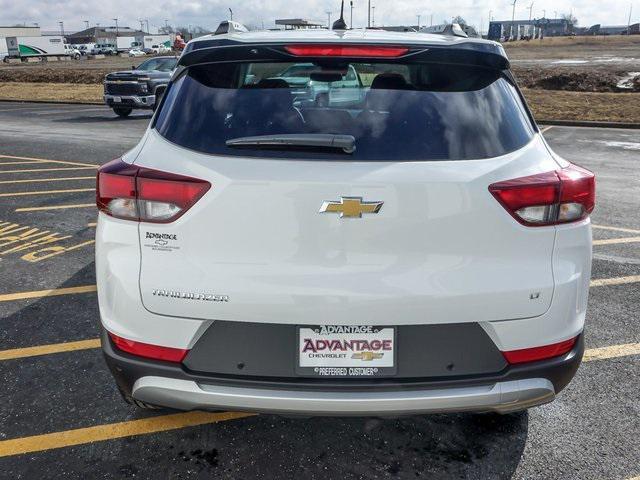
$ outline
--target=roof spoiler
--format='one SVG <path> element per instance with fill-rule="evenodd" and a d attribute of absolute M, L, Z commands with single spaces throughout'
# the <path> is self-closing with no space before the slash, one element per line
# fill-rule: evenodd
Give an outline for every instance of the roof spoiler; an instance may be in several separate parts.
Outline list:
<path fill-rule="evenodd" d="M 420 32 L 425 33 L 442 34 L 442 35 L 463 37 L 464 38 L 468 38 L 467 34 L 458 23 L 453 23 L 451 24 L 447 24 L 437 25 L 429 27 L 424 27 L 420 29 Z"/>
<path fill-rule="evenodd" d="M 222 21 L 219 25 L 213 35 L 218 35 L 236 33 L 240 33 L 247 32 L 250 30 L 246 26 L 238 22 L 232 21 Z"/>

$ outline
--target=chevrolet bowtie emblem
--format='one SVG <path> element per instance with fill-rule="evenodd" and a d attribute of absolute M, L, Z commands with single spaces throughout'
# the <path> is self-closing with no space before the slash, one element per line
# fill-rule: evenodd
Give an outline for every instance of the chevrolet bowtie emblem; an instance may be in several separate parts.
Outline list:
<path fill-rule="evenodd" d="M 375 359 L 379 359 L 383 358 L 384 354 L 382 353 L 377 353 L 369 351 L 365 351 L 358 353 L 354 353 L 351 358 L 354 359 L 358 359 L 364 361 L 371 361 Z"/>
<path fill-rule="evenodd" d="M 380 210 L 384 202 L 363 202 L 361 197 L 341 197 L 341 201 L 326 201 L 323 203 L 319 213 L 340 213 L 340 218 L 361 218 L 363 213 L 372 214 L 377 214 Z"/>

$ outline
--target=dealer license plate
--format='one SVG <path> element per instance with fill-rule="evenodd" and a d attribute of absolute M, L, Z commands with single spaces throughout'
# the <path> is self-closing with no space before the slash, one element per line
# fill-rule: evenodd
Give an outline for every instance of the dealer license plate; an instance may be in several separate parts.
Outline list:
<path fill-rule="evenodd" d="M 366 377 L 395 375 L 397 370 L 396 361 L 396 333 L 394 327 L 356 326 L 307 326 L 298 328 L 298 340 L 296 373 L 305 376 L 336 377 Z"/>

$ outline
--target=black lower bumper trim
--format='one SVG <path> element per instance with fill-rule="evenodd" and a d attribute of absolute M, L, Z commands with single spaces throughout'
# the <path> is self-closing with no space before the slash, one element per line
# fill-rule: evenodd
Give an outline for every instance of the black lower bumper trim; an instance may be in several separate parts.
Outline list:
<path fill-rule="evenodd" d="M 389 391 L 411 389 L 449 388 L 492 384 L 502 382 L 532 378 L 546 378 L 553 384 L 556 394 L 566 387 L 578 370 L 584 351 L 584 339 L 581 333 L 572 350 L 561 356 L 550 359 L 518 365 L 511 365 L 499 372 L 481 375 L 428 378 L 329 379 L 319 378 L 270 378 L 206 375 L 189 372 L 180 364 L 145 359 L 128 354 L 116 349 L 105 330 L 102 329 L 102 347 L 106 362 L 123 394 L 130 394 L 135 381 L 146 376 L 155 376 L 194 381 L 203 384 L 251 388 L 266 388 L 296 390 L 325 390 L 358 391 L 385 390 Z"/>

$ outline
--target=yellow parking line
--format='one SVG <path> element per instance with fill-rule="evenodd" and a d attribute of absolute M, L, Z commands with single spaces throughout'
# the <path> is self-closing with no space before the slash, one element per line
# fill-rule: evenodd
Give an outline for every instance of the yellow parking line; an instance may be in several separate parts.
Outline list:
<path fill-rule="evenodd" d="M 91 192 L 95 191 L 95 188 L 81 188 L 79 189 L 74 189 L 54 190 L 38 191 L 20 192 L 4 193 L 0 194 L 0 197 L 10 197 L 25 196 L 44 195 L 57 194 L 70 193 L 87 192 Z"/>
<path fill-rule="evenodd" d="M 16 156 L 6 155 L 0 155 L 0 158 L 6 158 L 22 160 L 32 160 L 44 163 L 54 163 L 66 165 L 89 166 L 95 168 L 99 168 L 99 165 L 92 164 L 86 163 L 65 161 L 55 160 L 45 158 L 29 157 Z"/>
<path fill-rule="evenodd" d="M 51 206 L 35 207 L 31 207 L 19 208 L 14 211 L 16 212 L 23 212 L 40 211 L 53 210 L 64 209 L 79 208 L 83 208 L 96 207 L 96 203 L 91 203 L 89 204 L 85 204 L 63 205 Z"/>
<path fill-rule="evenodd" d="M 5 294 L 0 294 L 0 302 L 20 300 L 45 297 L 57 296 L 73 294 L 89 293 L 98 291 L 96 285 L 85 285 L 87 286 L 70 287 L 33 291 L 20 292 Z"/>
<path fill-rule="evenodd" d="M 194 412 L 163 415 L 150 418 L 107 424 L 89 427 L 0 441 L 0 457 L 36 452 L 121 438 L 173 430 L 184 428 L 233 420 L 253 416 L 254 414 L 234 412 L 214 413 Z"/>
<path fill-rule="evenodd" d="M 610 239 L 594 240 L 592 245 L 601 245 L 620 244 L 640 242 L 640 237 L 627 237 L 625 238 L 616 238 Z"/>
<path fill-rule="evenodd" d="M 584 354 L 583 361 L 587 361 L 602 360 L 634 355 L 640 355 L 640 343 L 630 343 L 628 344 L 616 345 L 605 347 L 590 349 L 586 350 Z"/>
<path fill-rule="evenodd" d="M 93 223 L 89 223 L 88 222 L 87 227 L 89 227 L 95 228 L 97 226 L 97 222 L 91 222 Z"/>
<path fill-rule="evenodd" d="M 618 227 L 611 226 L 597 225 L 592 224 L 592 228 L 623 232 L 628 233 L 635 233 L 640 234 L 640 230 L 626 228 Z"/>
<path fill-rule="evenodd" d="M 31 357 L 66 352 L 99 348 L 100 346 L 100 338 L 78 341 L 44 345 L 30 347 L 10 349 L 8 350 L 0 351 L 0 361 Z"/>
<path fill-rule="evenodd" d="M 15 165 L 34 164 L 39 164 L 43 162 L 37 161 L 20 161 L 18 162 L 1 162 L 0 165 L 6 166 L 7 165 Z"/>
<path fill-rule="evenodd" d="M 636 276 L 614 277 L 615 278 L 596 279 L 591 281 L 590 284 L 591 287 L 607 286 L 611 286 L 627 284 L 640 282 L 640 275 L 634 275 Z"/>
<path fill-rule="evenodd" d="M 42 172 L 61 171 L 84 170 L 93 170 L 99 167 L 96 166 L 94 167 L 75 167 L 53 168 L 32 169 L 12 170 L 0 170 L 0 173 L 33 173 Z"/>
<path fill-rule="evenodd" d="M 86 180 L 96 180 L 96 176 L 88 176 L 84 177 L 67 177 L 53 178 L 33 179 L 11 180 L 0 181 L 0 184 L 29 183 L 33 183 L 52 182 L 63 181 Z"/>
<path fill-rule="evenodd" d="M 546 127 L 542 128 L 540 132 L 543 133 L 551 129 L 552 128 L 554 127 L 552 126 L 548 126 Z"/>

